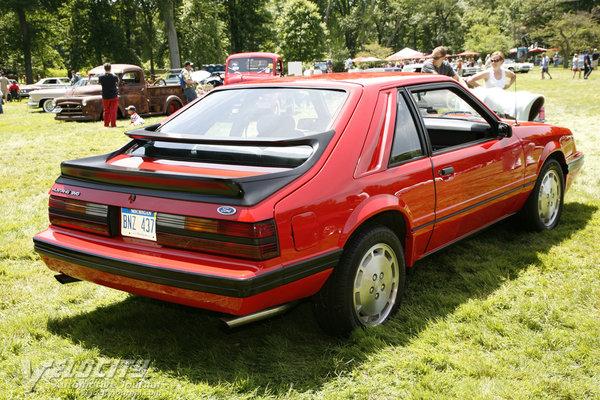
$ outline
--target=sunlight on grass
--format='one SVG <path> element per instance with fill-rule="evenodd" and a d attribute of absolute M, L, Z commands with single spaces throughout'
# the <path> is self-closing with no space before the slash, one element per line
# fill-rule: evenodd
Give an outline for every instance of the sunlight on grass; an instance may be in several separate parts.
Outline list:
<path fill-rule="evenodd" d="M 554 231 L 541 234 L 521 231 L 510 220 L 421 261 L 409 275 L 407 291 L 400 311 L 387 325 L 354 333 L 348 340 L 327 338 L 317 327 L 308 304 L 302 304 L 284 316 L 229 332 L 221 330 L 215 313 L 134 296 L 86 282 L 60 286 L 34 252 L 31 237 L 47 226 L 48 190 L 59 173 L 60 161 L 113 151 L 127 142 L 128 120 L 118 120 L 118 129 L 103 129 L 102 122 L 82 123 L 54 121 L 53 115 L 27 109 L 25 103 L 7 103 L 0 118 L 0 184 L 2 213 L 0 220 L 0 398 L 71 399 L 103 398 L 128 399 L 247 399 L 254 398 L 399 399 L 481 399 L 502 398 L 585 399 L 600 398 L 600 279 L 597 263 L 600 250 L 600 167 L 599 158 L 600 72 L 593 72 L 589 80 L 571 80 L 570 70 L 551 70 L 554 79 L 541 81 L 538 69 L 531 73 L 518 75 L 517 89 L 545 94 L 547 122 L 571 128 L 586 158 L 584 169 L 568 194 L 561 223 Z M 103 379 L 86 388 L 76 376 L 43 376 L 30 394 L 33 380 L 22 366 L 29 365 L 34 373 L 43 363 L 65 360 L 75 363 L 152 360 L 143 385 L 134 378 Z M 148 124 L 160 121 L 159 117 L 146 119 Z"/>

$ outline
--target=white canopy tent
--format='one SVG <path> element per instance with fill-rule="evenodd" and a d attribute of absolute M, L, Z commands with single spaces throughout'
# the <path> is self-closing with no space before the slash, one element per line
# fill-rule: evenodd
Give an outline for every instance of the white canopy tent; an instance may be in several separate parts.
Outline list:
<path fill-rule="evenodd" d="M 394 61 L 406 59 L 410 59 L 423 58 L 424 54 L 415 50 L 405 47 L 405 48 L 390 56 L 385 59 L 385 60 L 390 61 Z"/>

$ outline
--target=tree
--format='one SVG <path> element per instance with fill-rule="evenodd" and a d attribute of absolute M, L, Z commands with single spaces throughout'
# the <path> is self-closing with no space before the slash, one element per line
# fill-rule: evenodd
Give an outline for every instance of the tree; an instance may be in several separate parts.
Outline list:
<path fill-rule="evenodd" d="M 277 30 L 282 54 L 286 60 L 309 61 L 314 61 L 322 58 L 325 50 L 325 33 L 324 24 L 321 23 L 321 17 L 315 4 L 308 0 L 292 0 L 286 4 L 280 17 L 277 24 Z"/>
<path fill-rule="evenodd" d="M 579 12 L 573 13 L 569 12 L 563 14 L 558 18 L 538 29 L 533 31 L 533 34 L 544 38 L 549 45 L 558 46 L 563 57 L 564 66 L 567 67 L 570 55 L 576 50 L 580 51 L 594 47 L 596 43 L 600 40 L 600 25 L 594 22 L 590 13 L 586 12 Z"/>
<path fill-rule="evenodd" d="M 262 49 L 263 45 L 269 41 L 272 35 L 272 17 L 268 11 L 266 4 L 267 0 L 220 0 L 217 2 L 223 5 L 223 18 L 226 23 L 229 34 L 230 49 L 231 53 L 236 53 L 250 51 L 257 51 Z"/>
<path fill-rule="evenodd" d="M 169 47 L 170 65 L 171 69 L 177 69 L 181 68 L 181 60 L 177 33 L 175 29 L 174 12 L 173 0 L 164 0 L 160 2 L 161 6 L 161 12 L 165 25 L 165 30 L 167 34 L 167 38 Z"/>
<path fill-rule="evenodd" d="M 181 49 L 183 58 L 191 60 L 199 64 L 208 64 L 221 63 L 227 58 L 228 41 L 225 22 L 218 18 L 223 14 L 222 5 L 210 0 L 184 0 L 182 9 L 180 21 L 177 26 L 182 42 L 187 45 Z"/>

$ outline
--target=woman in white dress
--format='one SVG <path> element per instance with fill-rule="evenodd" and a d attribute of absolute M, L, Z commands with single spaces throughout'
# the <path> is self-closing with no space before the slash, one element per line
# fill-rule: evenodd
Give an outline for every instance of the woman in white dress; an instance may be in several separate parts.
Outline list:
<path fill-rule="evenodd" d="M 470 87 L 476 87 L 481 86 L 476 81 L 483 79 L 485 88 L 493 88 L 508 89 L 516 80 L 515 72 L 502 68 L 504 61 L 504 56 L 502 52 L 496 51 L 490 56 L 491 68 L 480 72 L 470 78 L 465 80 Z"/>

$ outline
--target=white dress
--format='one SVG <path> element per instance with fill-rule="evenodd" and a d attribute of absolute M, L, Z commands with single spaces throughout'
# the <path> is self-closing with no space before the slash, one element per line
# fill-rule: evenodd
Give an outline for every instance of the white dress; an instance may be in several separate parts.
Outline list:
<path fill-rule="evenodd" d="M 493 68 L 488 69 L 488 78 L 485 82 L 485 87 L 488 88 L 492 88 L 496 87 L 502 89 L 506 86 L 507 82 L 505 70 L 501 68 L 502 75 L 500 79 L 495 79 Z"/>

